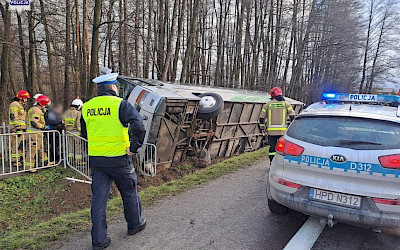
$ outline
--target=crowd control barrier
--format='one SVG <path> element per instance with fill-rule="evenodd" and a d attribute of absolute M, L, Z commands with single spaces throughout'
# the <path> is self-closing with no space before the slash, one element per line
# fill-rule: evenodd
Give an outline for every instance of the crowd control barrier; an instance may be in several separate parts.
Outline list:
<path fill-rule="evenodd" d="M 37 170 L 56 166 L 62 164 L 71 168 L 90 181 L 91 181 L 91 175 L 90 164 L 88 154 L 88 141 L 84 138 L 75 133 L 64 131 L 61 133 L 55 130 L 27 132 L 10 133 L 8 128 L 4 123 L 0 130 L 0 178 L 10 175 L 25 172 L 36 172 Z M 157 150 L 155 145 L 145 143 L 133 157 L 136 169 L 143 175 L 155 177 L 157 171 Z"/>

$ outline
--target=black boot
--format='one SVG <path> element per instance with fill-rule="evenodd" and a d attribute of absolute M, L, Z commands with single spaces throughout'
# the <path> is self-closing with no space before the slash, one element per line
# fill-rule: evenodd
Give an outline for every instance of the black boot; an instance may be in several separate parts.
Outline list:
<path fill-rule="evenodd" d="M 101 250 L 107 248 L 109 245 L 110 247 L 111 241 L 110 237 L 107 237 L 106 241 L 104 243 L 96 245 L 93 244 L 92 247 L 93 245 L 93 250 Z"/>
<path fill-rule="evenodd" d="M 128 230 L 128 235 L 130 236 L 134 235 L 143 230 L 146 226 L 146 220 L 144 220 L 146 219 L 142 220 L 140 224 L 138 224 L 140 225 L 136 227 L 131 229 L 129 227 Z"/>

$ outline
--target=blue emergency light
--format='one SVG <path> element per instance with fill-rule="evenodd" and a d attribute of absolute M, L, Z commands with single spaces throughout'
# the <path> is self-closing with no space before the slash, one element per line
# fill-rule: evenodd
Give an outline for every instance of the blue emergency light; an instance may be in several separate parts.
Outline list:
<path fill-rule="evenodd" d="M 392 95 L 384 95 L 362 94 L 354 94 L 332 93 L 323 93 L 322 96 L 322 100 L 327 101 L 348 102 L 369 103 L 383 103 L 387 104 L 398 105 L 400 102 L 400 96 Z"/>
<path fill-rule="evenodd" d="M 333 99 L 337 96 L 336 95 L 335 93 L 324 93 L 322 97 L 323 99 L 327 98 L 325 99 Z"/>

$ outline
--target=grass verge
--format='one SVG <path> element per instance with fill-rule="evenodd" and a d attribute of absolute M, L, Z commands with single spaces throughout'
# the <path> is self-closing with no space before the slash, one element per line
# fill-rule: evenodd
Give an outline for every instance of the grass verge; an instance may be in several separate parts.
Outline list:
<path fill-rule="evenodd" d="M 72 232 L 88 229 L 90 226 L 90 209 L 86 209 L 59 216 L 24 229 L 18 230 L 12 230 L 6 233 L 1 240 L 0 245 L 0 249 L 14 249 L 19 248 L 40 249 L 46 247 L 52 242 Z M 180 193 L 190 188 L 217 178 L 221 176 L 246 166 L 268 155 L 268 148 L 264 148 L 257 151 L 247 153 L 222 161 L 204 169 L 199 170 L 194 173 L 156 187 L 149 187 L 141 191 L 140 194 L 143 206 L 147 206 L 159 199 Z M 107 212 L 109 218 L 122 213 L 122 201 L 119 197 L 111 199 L 108 203 Z"/>
<path fill-rule="evenodd" d="M 72 176 L 75 174 L 73 170 L 59 166 L 41 171 L 35 174 L 28 174 L 4 179 L 0 181 L 0 238 L 4 237 L 4 234 L 10 231 L 23 229 L 28 227 L 33 224 L 37 224 L 41 222 L 45 216 L 51 216 L 51 204 L 55 198 L 54 195 L 64 188 L 64 182 L 59 180 L 63 180 L 68 176 Z"/>

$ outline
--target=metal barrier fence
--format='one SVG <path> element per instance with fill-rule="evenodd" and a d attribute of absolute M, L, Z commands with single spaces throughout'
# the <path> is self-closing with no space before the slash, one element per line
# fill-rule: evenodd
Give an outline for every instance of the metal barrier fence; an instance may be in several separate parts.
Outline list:
<path fill-rule="evenodd" d="M 89 180 L 91 180 L 91 175 L 89 163 L 89 158 L 87 152 L 88 146 L 88 142 L 85 138 L 81 137 L 77 134 L 66 131 L 64 134 L 65 147 L 64 148 L 64 157 L 66 165 L 72 168 Z"/>
<path fill-rule="evenodd" d="M 4 133 L 0 134 L 0 157 L 1 163 L 0 176 L 8 175 L 27 171 L 34 172 L 38 169 L 42 169 L 58 165 L 62 162 L 61 151 L 61 134 L 57 131 L 34 131 L 36 132 L 12 133 Z M 7 130 L 3 124 L 3 131 Z"/>
<path fill-rule="evenodd" d="M 88 153 L 88 141 L 74 133 L 63 131 L 63 133 L 56 131 L 44 131 L 16 133 L 7 133 L 8 127 L 3 123 L 0 133 L 3 132 L 0 136 L 0 177 L 2 176 L 29 171 L 34 173 L 37 169 L 41 169 L 55 166 L 64 162 L 64 165 L 70 167 L 89 180 L 91 180 L 91 174 Z M 141 174 L 154 177 L 157 171 L 157 151 L 155 145 L 145 143 L 139 150 L 134 158 L 135 162 L 135 166 Z"/>
<path fill-rule="evenodd" d="M 88 145 L 88 141 L 76 134 L 70 132 L 66 132 L 65 135 L 65 150 L 64 148 L 65 156 L 64 154 L 66 165 L 72 168 L 85 177 L 89 180 L 91 180 L 90 173 L 90 169 L 89 158 L 87 152 Z M 136 157 L 134 157 L 135 163 L 136 168 L 141 174 L 154 177 L 156 175 L 157 167 L 157 153 L 156 146 L 152 144 L 145 143 L 138 151 Z"/>
<path fill-rule="evenodd" d="M 138 168 L 143 175 L 148 176 L 154 177 L 156 175 L 157 171 L 157 150 L 155 145 L 154 144 L 144 143 L 144 145 L 139 149 L 137 154 L 138 164 L 137 168 Z"/>

